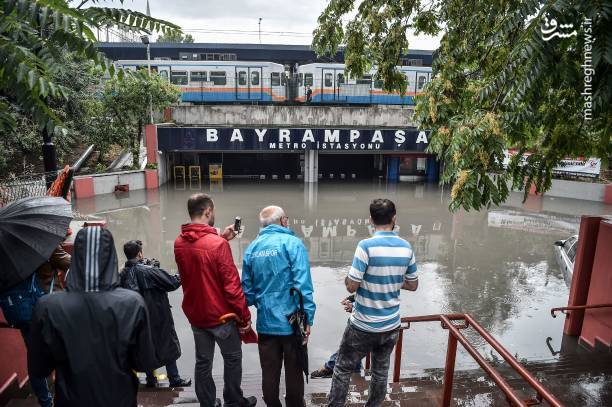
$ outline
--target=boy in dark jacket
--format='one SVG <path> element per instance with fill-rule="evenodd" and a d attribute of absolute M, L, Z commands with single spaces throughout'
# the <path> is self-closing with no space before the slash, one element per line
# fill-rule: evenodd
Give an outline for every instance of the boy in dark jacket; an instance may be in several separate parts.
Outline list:
<path fill-rule="evenodd" d="M 33 375 L 46 378 L 55 369 L 55 406 L 122 407 L 136 407 L 138 382 L 132 370 L 144 371 L 155 368 L 156 362 L 147 310 L 144 301 L 139 294 L 118 287 L 118 264 L 112 234 L 106 229 L 98 227 L 87 227 L 80 230 L 75 239 L 71 268 L 67 276 L 67 291 L 44 296 L 36 303 L 31 328 L 30 345 L 28 349 L 28 364 Z"/>
<path fill-rule="evenodd" d="M 156 354 L 159 365 L 165 365 L 170 387 L 185 387 L 191 385 L 191 380 L 182 379 L 179 374 L 176 361 L 181 355 L 180 344 L 175 329 L 167 293 L 180 287 L 180 280 L 178 276 L 174 276 L 159 268 L 159 264 L 151 265 L 145 264 L 141 241 L 132 240 L 125 243 L 123 248 L 127 261 L 120 274 L 120 286 L 124 288 L 139 292 L 143 297 L 149 313 Z M 157 381 L 153 370 L 146 371 L 147 379 L 147 387 L 156 387 Z"/>

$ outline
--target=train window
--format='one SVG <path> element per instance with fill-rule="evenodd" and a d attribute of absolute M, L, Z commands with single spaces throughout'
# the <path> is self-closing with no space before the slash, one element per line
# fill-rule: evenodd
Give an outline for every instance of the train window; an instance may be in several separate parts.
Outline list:
<path fill-rule="evenodd" d="M 251 71 L 251 85 L 255 85 L 255 86 L 259 85 L 260 81 L 260 72 L 258 71 Z"/>
<path fill-rule="evenodd" d="M 281 76 L 279 72 L 272 72 L 271 77 L 271 86 L 280 86 L 281 78 Z"/>
<path fill-rule="evenodd" d="M 384 81 L 378 77 L 374 79 L 374 82 L 373 87 L 377 89 L 382 89 L 384 84 Z"/>
<path fill-rule="evenodd" d="M 210 74 L 210 81 L 216 86 L 221 86 L 226 85 L 227 82 L 226 73 L 225 71 L 211 71 Z"/>
<path fill-rule="evenodd" d="M 304 86 L 313 86 L 313 74 L 311 73 L 305 73 L 304 76 Z"/>
<path fill-rule="evenodd" d="M 298 76 L 298 84 L 300 87 L 303 86 L 303 81 L 304 75 L 301 73 L 299 73 Z"/>
<path fill-rule="evenodd" d="M 241 86 L 246 86 L 247 82 L 247 75 L 246 71 L 239 71 L 238 74 L 238 85 Z"/>
<path fill-rule="evenodd" d="M 187 85 L 188 82 L 187 73 L 186 71 L 172 71 L 171 74 L 171 83 L 178 85 Z"/>
<path fill-rule="evenodd" d="M 207 81 L 207 72 L 205 71 L 194 71 L 190 73 L 190 78 L 191 82 L 203 82 Z"/>
<path fill-rule="evenodd" d="M 338 73 L 337 76 L 337 83 L 340 84 L 344 83 L 344 74 L 342 73 Z"/>
<path fill-rule="evenodd" d="M 326 73 L 324 77 L 324 86 L 327 87 L 332 87 L 333 85 L 333 74 L 331 73 Z"/>
<path fill-rule="evenodd" d="M 159 72 L 159 76 L 165 80 L 168 80 L 168 72 L 165 70 L 163 70 Z"/>
<path fill-rule="evenodd" d="M 363 84 L 370 85 L 372 81 L 372 75 L 365 75 L 361 78 L 356 79 L 356 83 L 359 84 Z"/>

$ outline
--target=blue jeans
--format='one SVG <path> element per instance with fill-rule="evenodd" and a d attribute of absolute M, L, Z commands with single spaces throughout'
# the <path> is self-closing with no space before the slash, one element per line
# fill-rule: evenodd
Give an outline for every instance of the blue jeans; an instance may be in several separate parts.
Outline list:
<path fill-rule="evenodd" d="M 176 361 L 170 363 L 165 366 L 167 375 L 169 380 L 171 383 L 176 381 L 180 379 L 180 377 L 177 366 Z M 146 372 L 146 377 L 147 383 L 155 382 L 156 378 L 154 374 L 154 371 L 148 371 L 150 372 Z"/>
<path fill-rule="evenodd" d="M 48 382 L 46 377 L 34 377 L 28 370 L 29 380 L 30 384 L 33 392 L 37 398 L 39 403 L 41 407 L 52 407 L 53 403 L 52 404 L 53 398 L 51 393 L 49 390 Z M 29 335 L 30 327 L 29 323 L 21 327 L 20 330 L 27 349 L 29 345 Z"/>
<path fill-rule="evenodd" d="M 338 354 L 338 352 L 332 354 L 327 362 L 325 362 L 324 367 L 328 369 L 333 371 L 335 366 Z M 361 360 L 359 360 L 353 372 L 360 373 L 362 368 Z"/>

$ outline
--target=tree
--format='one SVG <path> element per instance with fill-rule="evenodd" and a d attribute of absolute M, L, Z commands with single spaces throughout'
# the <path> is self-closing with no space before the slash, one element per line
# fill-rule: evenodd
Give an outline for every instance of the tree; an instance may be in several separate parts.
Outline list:
<path fill-rule="evenodd" d="M 183 35 L 181 32 L 176 32 L 171 32 L 163 34 L 158 37 L 156 42 L 161 43 L 194 43 L 194 37 L 190 34 Z"/>
<path fill-rule="evenodd" d="M 407 81 L 396 69 L 400 56 L 408 49 L 407 30 L 430 35 L 444 33 L 433 64 L 434 78 L 417 102 L 415 118 L 421 128 L 432 130 L 429 150 L 445 162 L 441 182 L 452 184 L 450 209 L 476 209 L 505 201 L 511 189 L 525 190 L 525 199 L 532 184 L 539 193 L 550 188 L 553 168 L 566 156 L 610 157 L 612 150 L 610 135 L 612 116 L 610 105 L 612 97 L 612 0 L 575 0 L 466 2 L 457 0 L 407 1 L 383 0 L 331 0 L 319 18 L 319 25 L 314 34 L 313 46 L 320 54 L 333 53 L 344 43 L 347 70 L 360 77 L 372 64 L 376 66 L 387 90 L 405 91 Z M 560 24 L 572 24 L 572 28 L 551 39 L 544 34 Z M 503 163 L 506 148 L 519 149 L 506 168 Z M 345 26 L 341 21 L 352 13 L 358 2 L 356 14 Z M 524 161 L 524 152 L 531 153 Z"/>
<path fill-rule="evenodd" d="M 0 0 L 0 86 L 0 130 L 5 131 L 15 131 L 17 123 L 16 117 L 12 113 L 15 109 L 28 116 L 37 127 L 47 135 L 65 135 L 67 130 L 61 119 L 50 106 L 50 101 L 57 99 L 67 101 L 70 97 L 68 89 L 54 80 L 53 76 L 62 66 L 62 51 L 68 51 L 79 57 L 92 62 L 96 66 L 114 76 L 115 70 L 111 62 L 95 49 L 96 38 L 92 30 L 110 25 L 125 30 L 147 33 L 154 31 L 168 33 L 179 30 L 178 26 L 131 10 L 102 7 L 97 6 L 98 0 L 83 0 L 74 8 L 65 0 Z M 93 7 L 83 8 L 91 3 Z"/>
<path fill-rule="evenodd" d="M 61 160 L 65 153 L 71 151 L 78 142 L 88 139 L 92 128 L 92 122 L 89 118 L 89 105 L 101 94 L 103 71 L 95 68 L 94 64 L 72 53 L 63 51 L 59 54 L 57 68 L 51 75 L 51 80 L 59 86 L 65 87 L 66 98 L 48 97 L 47 103 L 51 112 L 62 121 L 66 131 L 57 134 L 54 141 L 57 148 L 58 158 Z M 0 127 L 0 171 L 4 173 L 18 173 L 34 169 L 40 161 L 40 136 L 38 130 L 38 126 L 27 112 L 22 111 L 17 105 L 5 98 L 4 100 L 9 106 L 9 115 L 17 124 L 14 129 Z"/>
<path fill-rule="evenodd" d="M 112 78 L 106 82 L 100 104 L 93 107 L 97 112 L 98 117 L 104 118 L 93 135 L 102 149 L 112 144 L 118 144 L 131 149 L 133 158 L 133 166 L 137 168 L 138 162 L 140 137 L 144 124 L 148 123 L 151 105 L 155 112 L 180 101 L 180 89 L 155 73 L 149 75 L 145 69 L 137 72 L 126 74 L 122 79 Z"/>

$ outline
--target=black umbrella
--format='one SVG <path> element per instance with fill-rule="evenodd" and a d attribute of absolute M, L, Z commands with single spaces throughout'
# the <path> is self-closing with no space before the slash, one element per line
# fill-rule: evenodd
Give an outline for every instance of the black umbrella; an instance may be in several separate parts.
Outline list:
<path fill-rule="evenodd" d="M 304 310 L 303 297 L 301 291 L 296 288 L 290 288 L 290 296 L 297 292 L 299 300 L 299 307 L 296 311 L 289 315 L 287 317 L 294 333 L 295 338 L 298 343 L 298 360 L 306 377 L 306 381 L 308 384 L 309 369 L 307 344 L 306 342 L 307 336 L 306 332 L 307 322 L 307 318 Z"/>
<path fill-rule="evenodd" d="M 0 292 L 25 280 L 41 265 L 48 260 L 55 249 L 65 238 L 72 216 L 70 204 L 62 198 L 56 197 L 31 197 L 18 200 L 0 209 Z"/>

